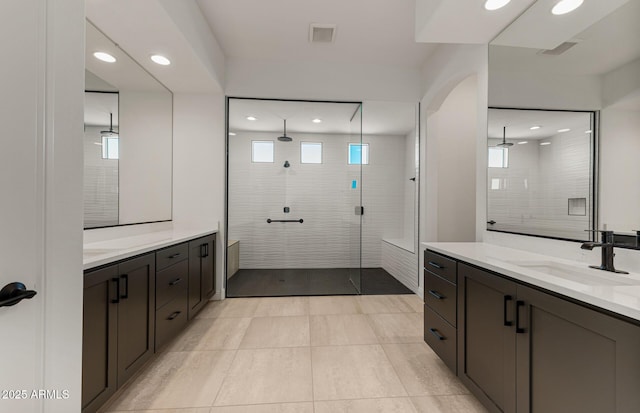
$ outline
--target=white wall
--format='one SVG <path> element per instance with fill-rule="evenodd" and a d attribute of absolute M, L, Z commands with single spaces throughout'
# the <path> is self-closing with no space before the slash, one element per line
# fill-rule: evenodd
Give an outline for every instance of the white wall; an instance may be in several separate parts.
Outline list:
<path fill-rule="evenodd" d="M 359 265 L 359 255 L 360 217 L 355 215 L 354 208 L 358 205 L 361 187 L 365 213 L 362 217 L 362 266 L 367 267 L 381 267 L 382 238 L 401 238 L 403 230 L 404 209 L 402 205 L 404 198 L 404 136 L 363 135 L 363 143 L 369 143 L 370 163 L 362 166 L 362 182 L 360 178 L 360 166 L 347 164 L 348 142 L 358 142 L 348 135 L 331 135 L 290 133 L 294 142 L 278 142 L 274 133 L 237 132 L 236 136 L 230 137 L 229 155 L 230 159 L 229 178 L 229 239 L 240 240 L 240 268 L 349 268 Z M 275 163 L 251 163 L 251 140 L 273 140 L 275 147 Z M 323 142 L 323 164 L 300 164 L 300 142 Z M 304 223 L 266 223 L 266 219 L 303 219 Z M 351 189 L 353 179 L 357 180 L 358 189 Z M 290 207 L 290 214 L 283 213 L 284 206 Z M 289 161 L 291 167 L 283 168 L 285 160 Z"/>
<path fill-rule="evenodd" d="M 216 241 L 216 299 L 223 297 L 222 289 L 224 277 L 224 258 L 226 251 L 224 246 L 225 168 L 226 157 L 225 152 L 225 105 L 224 96 L 217 94 L 184 94 L 176 93 L 174 97 L 174 140 L 173 163 L 173 227 L 208 228 L 220 228 Z"/>
<path fill-rule="evenodd" d="M 172 161 L 172 125 L 173 121 L 171 95 L 167 93 L 147 92 L 121 91 L 119 95 L 119 140 L 120 158 L 118 163 L 119 173 L 119 223 L 123 224 L 158 221 L 171 219 L 172 191 L 172 171 L 170 166 Z"/>
<path fill-rule="evenodd" d="M 640 140 L 638 136 L 640 129 L 640 111 L 611 108 L 602 109 L 601 115 L 600 162 L 599 201 L 600 227 L 604 226 L 608 229 L 620 232 L 629 232 L 640 229 L 640 178 L 638 171 L 638 156 L 640 152 Z"/>
<path fill-rule="evenodd" d="M 475 241 L 476 181 L 476 128 L 478 115 L 477 106 L 477 78 L 473 76 L 463 81 L 450 93 L 437 112 L 431 114 L 427 119 L 427 152 L 433 151 L 429 159 L 438 165 L 435 175 L 427 178 L 431 180 L 437 180 L 437 187 L 431 190 L 427 182 L 427 194 L 437 199 L 436 210 L 426 211 L 426 220 L 435 221 L 435 233 L 438 241 Z"/>

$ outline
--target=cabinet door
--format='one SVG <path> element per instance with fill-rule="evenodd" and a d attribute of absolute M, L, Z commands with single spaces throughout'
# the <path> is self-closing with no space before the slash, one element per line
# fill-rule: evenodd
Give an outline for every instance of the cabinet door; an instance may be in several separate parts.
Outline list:
<path fill-rule="evenodd" d="M 516 284 L 498 276 L 464 264 L 458 263 L 458 303 L 459 307 L 458 332 L 458 373 L 461 379 L 467 386 L 492 412 L 516 412 L 516 388 L 515 384 L 516 372 L 516 339 L 514 327 L 514 317 Z"/>
<path fill-rule="evenodd" d="M 119 275 L 120 285 L 118 311 L 118 387 L 125 383 L 152 355 L 154 351 L 155 282 L 155 256 L 153 253 L 119 263 Z"/>
<path fill-rule="evenodd" d="M 563 412 L 599 413 L 606 412 L 627 413 L 640 412 L 640 327 L 557 297 L 523 286 L 518 286 L 518 299 L 525 302 L 526 306 L 520 308 L 520 319 L 525 334 L 517 334 L 518 374 L 518 413 L 548 413 Z"/>
<path fill-rule="evenodd" d="M 84 277 L 83 306 L 83 340 L 82 363 L 82 413 L 94 412 L 115 393 L 117 385 L 117 303 L 118 293 L 116 289 L 118 273 L 117 265 L 108 267 L 87 273 Z"/>
<path fill-rule="evenodd" d="M 199 310 L 206 304 L 206 300 L 214 294 L 214 254 L 214 236 L 208 236 L 189 242 L 189 279 L 188 318 L 192 319 Z"/>

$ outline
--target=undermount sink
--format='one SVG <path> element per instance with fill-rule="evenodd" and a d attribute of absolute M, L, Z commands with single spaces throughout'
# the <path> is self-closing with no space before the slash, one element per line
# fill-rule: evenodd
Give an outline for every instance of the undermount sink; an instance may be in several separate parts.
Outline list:
<path fill-rule="evenodd" d="M 568 280 L 590 285 L 604 285 L 608 286 L 625 285 L 640 285 L 640 280 L 632 278 L 628 275 L 623 275 L 596 269 L 589 268 L 585 265 L 584 269 L 552 261 L 508 261 L 508 263 L 517 265 L 517 266 Z"/>

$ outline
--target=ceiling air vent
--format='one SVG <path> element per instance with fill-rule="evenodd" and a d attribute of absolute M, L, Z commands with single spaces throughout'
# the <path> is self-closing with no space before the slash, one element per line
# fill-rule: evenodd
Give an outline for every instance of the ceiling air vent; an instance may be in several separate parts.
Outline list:
<path fill-rule="evenodd" d="M 561 55 L 574 46 L 580 42 L 578 41 L 568 41 L 563 43 L 556 47 L 557 48 L 551 49 L 541 50 L 538 54 L 550 55 L 554 56 Z"/>
<path fill-rule="evenodd" d="M 336 24 L 318 24 L 312 23 L 311 25 L 310 23 L 309 40 L 312 43 L 330 43 L 334 42 L 335 38 Z"/>

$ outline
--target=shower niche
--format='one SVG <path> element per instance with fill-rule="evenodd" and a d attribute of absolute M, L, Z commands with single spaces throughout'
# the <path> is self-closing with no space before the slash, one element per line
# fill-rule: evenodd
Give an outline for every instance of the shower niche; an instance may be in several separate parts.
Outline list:
<path fill-rule="evenodd" d="M 390 106 L 395 106 L 393 121 L 385 122 L 380 115 L 367 126 L 368 102 L 323 102 L 228 98 L 228 172 L 227 223 L 232 271 L 227 271 L 226 296 L 262 296 L 360 294 L 376 288 L 372 279 L 389 286 L 389 293 L 411 292 L 403 278 L 387 272 L 382 262 L 384 240 L 407 239 L 406 248 L 414 251 L 417 182 L 409 179 L 418 176 L 415 150 L 417 146 L 416 109 L 414 104 L 386 102 L 386 109 L 380 104 L 371 103 L 371 114 L 388 112 Z M 415 269 L 416 288 L 418 263 L 416 257 Z"/>

